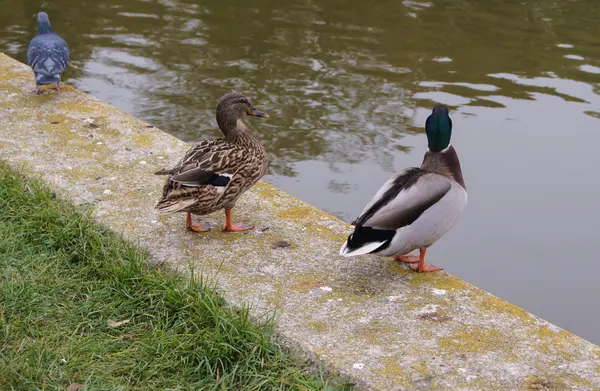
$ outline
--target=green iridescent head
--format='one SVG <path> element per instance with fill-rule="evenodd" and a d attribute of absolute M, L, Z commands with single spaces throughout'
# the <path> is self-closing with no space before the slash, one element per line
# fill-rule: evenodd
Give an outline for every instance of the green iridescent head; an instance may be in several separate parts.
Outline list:
<path fill-rule="evenodd" d="M 444 105 L 439 104 L 434 107 L 431 115 L 427 118 L 425 127 L 428 140 L 428 147 L 431 152 L 439 152 L 447 148 L 450 144 L 452 129 L 452 122 L 449 116 L 449 109 Z"/>

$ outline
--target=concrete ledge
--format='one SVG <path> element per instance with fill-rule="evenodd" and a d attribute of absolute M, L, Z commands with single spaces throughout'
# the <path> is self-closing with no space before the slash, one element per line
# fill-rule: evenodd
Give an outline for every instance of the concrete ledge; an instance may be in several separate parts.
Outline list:
<path fill-rule="evenodd" d="M 58 95 L 53 91 L 39 97 L 28 92 L 34 85 L 30 68 L 0 53 L 0 156 L 16 168 L 40 175 L 63 196 L 76 202 L 91 204 L 99 221 L 145 247 L 155 262 L 166 262 L 184 271 L 192 260 L 204 273 L 217 274 L 219 290 L 232 305 L 253 304 L 255 316 L 276 309 L 278 341 L 310 359 L 323 361 L 326 369 L 355 383 L 360 390 L 600 390 L 600 348 L 523 310 L 446 273 L 416 274 L 390 260 L 368 256 L 348 259 L 336 255 L 350 229 L 349 225 L 263 182 L 242 197 L 234 213 L 236 220 L 255 223 L 258 229 L 245 234 L 224 234 L 218 228 L 204 235 L 185 231 L 183 214 L 158 218 L 153 208 L 160 195 L 164 178 L 152 175 L 158 169 L 173 165 L 189 146 L 183 142 L 92 97 L 71 88 Z M 223 225 L 224 214 L 218 213 L 207 219 L 217 227 Z"/>

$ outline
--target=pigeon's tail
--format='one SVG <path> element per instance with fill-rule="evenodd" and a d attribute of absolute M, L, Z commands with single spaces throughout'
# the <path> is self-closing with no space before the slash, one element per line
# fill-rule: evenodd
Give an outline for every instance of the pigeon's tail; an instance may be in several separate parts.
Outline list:
<path fill-rule="evenodd" d="M 55 84 L 60 82 L 60 76 L 59 74 L 53 75 L 49 75 L 37 74 L 36 77 L 36 84 L 39 85 Z"/>

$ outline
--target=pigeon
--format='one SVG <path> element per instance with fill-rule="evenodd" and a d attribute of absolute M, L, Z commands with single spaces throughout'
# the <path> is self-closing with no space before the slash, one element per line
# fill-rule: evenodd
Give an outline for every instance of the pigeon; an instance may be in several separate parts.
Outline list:
<path fill-rule="evenodd" d="M 60 91 L 60 75 L 67 68 L 69 61 L 69 48 L 66 42 L 52 30 L 47 13 L 43 12 L 38 12 L 38 32 L 29 45 L 27 54 L 28 62 L 34 73 L 36 81 L 36 93 L 41 93 L 40 85 L 56 84 L 57 91 Z"/>

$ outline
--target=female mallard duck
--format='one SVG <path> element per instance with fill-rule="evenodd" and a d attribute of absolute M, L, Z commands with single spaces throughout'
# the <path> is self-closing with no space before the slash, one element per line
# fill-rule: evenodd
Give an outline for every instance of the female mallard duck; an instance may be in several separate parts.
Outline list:
<path fill-rule="evenodd" d="M 340 255 L 352 256 L 370 253 L 385 256 L 396 256 L 397 260 L 409 263 L 412 270 L 420 272 L 431 272 L 443 269 L 424 262 L 426 250 L 454 226 L 467 204 L 467 194 L 457 153 L 450 144 L 452 123 L 445 105 L 436 105 L 426 122 L 426 133 L 428 140 L 428 148 L 420 168 L 411 167 L 397 173 L 380 188 L 364 209 L 360 216 L 353 223 L 355 229 L 340 250 Z M 420 249 L 420 256 L 405 255 L 416 249 Z"/>
<path fill-rule="evenodd" d="M 233 232 L 245 231 L 254 227 L 241 223 L 231 224 L 231 210 L 240 196 L 267 173 L 268 161 L 267 153 L 258 138 L 244 121 L 247 115 L 268 118 L 267 114 L 255 109 L 249 99 L 236 91 L 225 95 L 219 100 L 216 110 L 217 123 L 225 137 L 205 140 L 192 147 L 174 168 L 157 172 L 156 175 L 169 175 L 163 190 L 163 196 L 156 207 L 159 213 L 187 212 L 186 224 L 188 229 L 198 232 L 205 232 L 211 230 L 207 223 L 193 224 L 191 214 L 206 215 L 225 208 L 226 220 L 224 231 Z"/>

